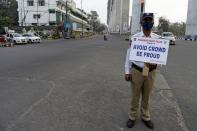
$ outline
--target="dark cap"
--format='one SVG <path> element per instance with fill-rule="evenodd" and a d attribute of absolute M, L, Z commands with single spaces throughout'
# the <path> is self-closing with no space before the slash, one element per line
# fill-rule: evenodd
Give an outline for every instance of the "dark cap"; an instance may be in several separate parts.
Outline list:
<path fill-rule="evenodd" d="M 152 13 L 143 13 L 142 17 L 142 21 L 143 20 L 147 18 L 155 19 L 154 18 L 154 14 Z"/>

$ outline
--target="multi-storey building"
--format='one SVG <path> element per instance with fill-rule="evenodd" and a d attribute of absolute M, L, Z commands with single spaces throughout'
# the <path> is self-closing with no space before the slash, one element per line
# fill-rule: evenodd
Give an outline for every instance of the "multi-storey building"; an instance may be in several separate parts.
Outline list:
<path fill-rule="evenodd" d="M 83 28 L 84 30 L 90 27 L 90 25 L 88 19 L 88 15 L 83 10 L 76 8 L 76 3 L 72 0 L 17 0 L 18 1 L 18 5 L 19 25 L 22 26 L 30 26 L 35 25 L 40 26 L 57 25 L 63 23 L 68 23 L 68 26 L 70 22 L 70 25 L 74 28 L 79 30 Z"/>
<path fill-rule="evenodd" d="M 11 2 L 11 0 L 0 0 L 0 5 L 6 6 L 10 6 L 9 5 Z"/>
<path fill-rule="evenodd" d="M 129 8 L 130 0 L 108 0 L 108 4 L 107 11 L 108 9 L 107 18 L 107 22 L 109 29 L 110 32 L 113 33 L 121 33 L 119 34 L 127 33 L 129 29 Z"/>
<path fill-rule="evenodd" d="M 8 2 L 8 0 L 0 0 L 0 4 L 7 4 Z"/>

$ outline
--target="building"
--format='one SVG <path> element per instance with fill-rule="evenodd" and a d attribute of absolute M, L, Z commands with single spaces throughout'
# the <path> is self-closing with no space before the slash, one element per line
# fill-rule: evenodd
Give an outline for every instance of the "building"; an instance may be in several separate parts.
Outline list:
<path fill-rule="evenodd" d="M 11 4 L 11 0 L 0 0 L 0 5 L 5 6 L 9 6 Z"/>
<path fill-rule="evenodd" d="M 107 22 L 109 30 L 112 33 L 118 33 L 123 34 L 128 32 L 129 30 L 129 14 L 130 0 L 108 0 L 107 13 Z"/>
<path fill-rule="evenodd" d="M 85 30 L 90 27 L 90 23 L 88 20 L 88 14 L 82 10 L 77 8 L 76 7 L 76 3 L 72 0 L 16 0 L 18 1 L 18 5 L 19 25 L 22 26 L 41 26 L 58 25 L 62 23 L 64 23 L 67 28 L 73 27 L 76 30 Z"/>
<path fill-rule="evenodd" d="M 0 0 L 0 4 L 8 4 L 9 0 Z"/>
<path fill-rule="evenodd" d="M 188 6 L 187 20 L 186 25 L 186 33 L 184 34 L 189 35 L 193 35 L 191 36 L 197 35 L 197 21 L 196 23 L 197 19 L 197 9 L 196 11 L 197 7 L 197 0 L 189 0 L 188 3 L 189 1 Z"/>

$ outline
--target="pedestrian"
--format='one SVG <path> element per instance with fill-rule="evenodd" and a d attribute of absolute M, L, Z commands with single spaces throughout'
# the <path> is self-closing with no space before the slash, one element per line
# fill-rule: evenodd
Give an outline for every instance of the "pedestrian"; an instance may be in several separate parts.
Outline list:
<path fill-rule="evenodd" d="M 104 41 L 107 41 L 107 37 L 105 33 L 104 36 Z"/>
<path fill-rule="evenodd" d="M 125 64 L 125 80 L 131 82 L 132 93 L 131 98 L 131 107 L 129 113 L 129 119 L 127 122 L 127 126 L 128 128 L 132 128 L 134 126 L 138 116 L 138 109 L 140 98 L 141 96 L 141 118 L 143 122 L 148 128 L 153 129 L 154 129 L 154 125 L 152 121 L 151 120 L 149 108 L 149 98 L 155 81 L 157 64 L 153 64 L 145 63 L 137 61 L 130 61 L 129 58 L 130 50 L 130 46 L 127 51 L 126 59 Z M 131 39 L 134 37 L 143 37 L 156 38 L 156 39 L 161 37 L 151 32 L 154 24 L 154 17 L 153 13 L 144 13 L 141 20 L 142 32 L 140 32 L 134 35 Z M 143 72 L 146 68 L 148 72 L 147 76 L 143 76 Z"/>

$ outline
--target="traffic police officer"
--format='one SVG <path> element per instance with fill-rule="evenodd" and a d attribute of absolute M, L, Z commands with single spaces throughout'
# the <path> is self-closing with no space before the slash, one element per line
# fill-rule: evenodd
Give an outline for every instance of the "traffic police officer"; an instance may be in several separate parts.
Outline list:
<path fill-rule="evenodd" d="M 135 122 L 138 116 L 137 112 L 138 112 L 139 101 L 141 95 L 141 118 L 144 123 L 148 128 L 153 129 L 154 125 L 152 121 L 151 121 L 149 109 L 149 99 L 151 92 L 152 91 L 156 75 L 156 70 L 157 66 L 156 64 L 152 64 L 135 61 L 131 61 L 129 60 L 130 48 L 128 48 L 126 57 L 125 66 L 125 80 L 131 82 L 132 91 L 131 102 L 131 106 L 129 114 L 129 119 L 127 122 L 127 126 L 128 128 L 132 128 L 135 124 Z M 133 35 L 133 37 L 146 37 L 155 38 L 159 38 L 161 37 L 151 32 L 154 24 L 154 17 L 153 13 L 144 13 L 141 20 L 142 32 L 136 33 L 138 34 Z M 147 67 L 148 69 L 148 75 L 145 77 L 142 73 L 144 68 Z"/>

